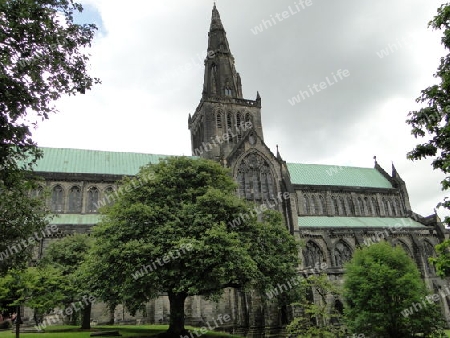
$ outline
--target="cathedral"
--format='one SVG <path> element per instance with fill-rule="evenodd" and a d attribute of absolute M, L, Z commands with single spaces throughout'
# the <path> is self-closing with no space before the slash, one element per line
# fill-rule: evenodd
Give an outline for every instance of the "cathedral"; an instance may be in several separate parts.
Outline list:
<path fill-rule="evenodd" d="M 425 218 L 411 210 L 407 187 L 394 166 L 388 172 L 375 161 L 373 168 L 366 168 L 286 162 L 278 151 L 272 152 L 265 143 L 261 112 L 262 101 L 258 92 L 253 99 L 243 98 L 241 79 L 235 67 L 235 63 L 218 10 L 214 4 L 208 38 L 207 55 L 204 64 L 204 81 L 200 102 L 188 119 L 193 155 L 216 161 L 229 168 L 238 185 L 237 195 L 256 204 L 255 210 L 263 205 L 281 212 L 287 229 L 301 244 L 299 273 L 325 272 L 331 280 L 342 281 L 344 263 L 350 259 L 355 248 L 370 245 L 382 240 L 402 247 L 416 263 L 427 285 L 437 293 L 446 286 L 436 275 L 433 266 L 428 263 L 428 257 L 435 255 L 434 246 L 448 237 L 436 213 Z M 78 232 L 89 233 L 99 220 L 98 208 L 108 202 L 118 189 L 117 181 L 124 176 L 134 176 L 142 165 L 158 163 L 165 155 L 73 149 L 43 148 L 44 155 L 35 168 L 36 173 L 45 179 L 45 188 L 51 192 L 48 203 L 54 213 L 58 215 L 52 222 L 58 228 L 57 232 L 41 241 L 37 254 L 38 259 L 52 240 Z M 232 319 L 219 329 L 250 337 L 280 336 L 292 316 L 292 309 L 277 305 L 275 301 L 263 301 L 262 296 L 233 289 L 225 289 L 221 302 L 215 303 L 199 297 L 190 297 L 186 302 L 186 323 L 200 326 L 221 314 L 227 314 Z M 115 320 L 120 323 L 168 323 L 169 305 L 166 295 L 162 295 L 146 305 L 146 309 L 133 318 L 120 306 L 116 309 Z M 96 323 L 108 322 L 109 314 L 101 304 L 95 304 L 91 318 Z M 446 298 L 442 303 L 442 310 L 446 319 L 450 324 L 449 304 Z M 343 307 L 342 299 L 332 299 L 332 305 L 341 312 Z M 271 292 L 277 292 L 276 285 Z M 279 283 L 279 292 L 283 291 Z"/>

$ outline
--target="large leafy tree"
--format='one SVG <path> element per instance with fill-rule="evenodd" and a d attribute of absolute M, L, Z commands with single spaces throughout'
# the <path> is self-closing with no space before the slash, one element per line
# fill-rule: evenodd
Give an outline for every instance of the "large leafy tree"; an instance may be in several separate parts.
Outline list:
<path fill-rule="evenodd" d="M 401 247 L 392 247 L 388 242 L 381 242 L 368 247 L 357 249 L 351 261 L 345 266 L 344 285 L 344 297 L 346 301 L 345 314 L 346 322 L 351 331 L 368 336 L 392 337 L 393 338 L 412 337 L 420 333 L 427 337 L 440 333 L 443 321 L 439 305 L 435 303 L 437 296 L 433 298 L 431 294 L 427 289 L 414 262 Z"/>
<path fill-rule="evenodd" d="M 83 263 L 87 260 L 88 254 L 93 244 L 92 238 L 85 234 L 75 234 L 53 242 L 48 247 L 43 258 L 39 263 L 41 267 L 49 269 L 56 269 L 65 282 L 60 285 L 61 292 L 65 295 L 61 300 L 58 293 L 55 293 L 55 303 L 63 307 L 70 307 L 72 302 L 78 302 L 83 299 L 89 298 L 90 291 L 86 281 L 88 273 L 84 269 Z M 81 329 L 90 329 L 90 317 L 92 304 L 89 302 L 82 302 L 81 315 Z M 76 322 L 79 314 L 77 311 L 72 314 L 72 322 Z"/>
<path fill-rule="evenodd" d="M 36 199 L 30 199 L 29 190 L 35 188 L 32 178 L 25 172 L 31 170 L 32 165 L 41 154 L 32 139 L 30 128 L 39 120 L 48 118 L 49 114 L 56 111 L 54 102 L 64 94 L 73 95 L 91 88 L 98 80 L 89 76 L 87 70 L 88 55 L 85 54 L 85 49 L 90 46 L 95 30 L 95 25 L 87 24 L 75 24 L 73 20 L 74 13 L 82 10 L 82 6 L 70 0 L 1 0 L 0 5 L 0 228 L 0 252 L 3 252 L 20 240 L 27 239 L 45 226 L 45 212 L 42 212 L 42 202 L 39 207 Z M 0 276 L 12 266 L 16 267 L 27 260 L 23 255 L 15 255 L 15 259 L 3 260 L 0 265 Z"/>
<path fill-rule="evenodd" d="M 410 160 L 418 160 L 426 158 L 433 158 L 432 165 L 434 169 L 440 170 L 447 175 L 441 183 L 443 190 L 447 190 L 450 186 L 450 114 L 450 54 L 441 58 L 441 62 L 434 76 L 439 79 L 439 83 L 422 90 L 421 95 L 415 100 L 419 103 L 425 103 L 426 106 L 416 111 L 411 111 L 407 122 L 412 128 L 412 134 L 417 138 L 425 138 L 424 143 L 419 144 L 411 151 L 407 155 Z M 444 30 L 441 42 L 446 49 L 450 49 L 450 4 L 444 4 L 438 10 L 437 14 L 429 24 L 433 29 L 440 29 Z M 450 210 L 450 200 L 446 197 L 440 205 Z M 446 217 L 446 223 L 450 223 L 450 218 Z"/>
<path fill-rule="evenodd" d="M 111 296 L 106 289 L 114 285 L 111 292 L 134 314 L 145 302 L 164 293 L 168 295 L 170 303 L 170 323 L 167 335 L 177 337 L 184 332 L 184 303 L 187 296 L 201 295 L 214 300 L 219 299 L 225 287 L 251 288 L 262 292 L 278 282 L 294 276 L 298 253 L 296 242 L 286 229 L 278 212 L 268 211 L 258 220 L 251 212 L 251 206 L 235 195 L 236 186 L 228 170 L 213 161 L 176 157 L 161 161 L 158 165 L 143 167 L 134 179 L 124 179 L 122 193 L 114 204 L 103 211 L 104 219 L 93 231 L 97 241 L 91 256 L 91 270 L 96 272 L 92 279 L 97 290 L 105 301 L 111 301 Z M 228 223 L 242 215 L 247 215 L 246 220 L 238 227 L 231 227 Z"/>

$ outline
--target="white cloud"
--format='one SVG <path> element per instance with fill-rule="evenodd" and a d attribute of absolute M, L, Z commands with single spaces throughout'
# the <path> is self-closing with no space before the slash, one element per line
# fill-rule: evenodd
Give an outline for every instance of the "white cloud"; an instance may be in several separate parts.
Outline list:
<path fill-rule="evenodd" d="M 423 89 L 435 81 L 432 77 L 444 52 L 440 44 L 440 32 L 432 32 L 426 25 L 441 4 L 436 0 L 409 0 L 366 2 L 351 0 L 336 2 L 314 1 L 311 7 L 255 36 L 251 30 L 256 24 L 293 4 L 294 0 L 266 1 L 251 0 L 244 2 L 232 0 L 217 3 L 243 83 L 244 95 L 253 100 L 258 89 L 261 93 L 263 106 L 262 115 L 266 142 L 273 150 L 278 142 L 283 158 L 289 162 L 320 163 L 371 167 L 376 154 L 381 165 L 389 172 L 392 160 L 408 186 L 413 209 L 422 214 L 431 214 L 434 205 L 442 198 L 439 181 L 443 176 L 433 172 L 429 163 L 408 162 L 406 154 L 416 142 L 405 122 L 408 111 L 416 107 L 415 99 Z M 58 102 L 60 113 L 41 124 L 35 136 L 41 146 L 67 147 L 190 155 L 190 136 L 187 126 L 188 113 L 193 113 L 201 97 L 204 72 L 197 57 L 206 50 L 212 3 L 208 1 L 170 2 L 135 0 L 126 2 L 109 0 L 83 0 L 99 10 L 104 28 L 91 50 L 92 74 L 101 78 L 104 83 L 84 95 L 64 99 Z M 287 100 L 304 88 L 339 68 L 351 70 L 351 78 L 291 108 Z M 405 39 L 410 43 L 381 59 L 376 53 L 399 40 Z"/>

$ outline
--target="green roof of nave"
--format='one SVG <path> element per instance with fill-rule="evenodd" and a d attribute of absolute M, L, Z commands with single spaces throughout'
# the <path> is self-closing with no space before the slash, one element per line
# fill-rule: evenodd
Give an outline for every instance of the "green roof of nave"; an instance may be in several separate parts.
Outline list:
<path fill-rule="evenodd" d="M 139 170 L 139 168 L 150 163 L 157 164 L 161 158 L 167 158 L 167 155 L 150 154 L 126 152 L 119 152 L 61 148 L 48 148 L 42 147 L 44 155 L 37 163 L 34 169 L 37 172 L 79 173 L 86 174 L 126 175 L 135 175 Z"/>
<path fill-rule="evenodd" d="M 291 163 L 286 163 L 291 177 L 292 184 L 304 185 L 345 186 L 360 187 L 383 188 L 392 188 L 392 184 L 377 170 L 374 168 L 366 168 L 330 165 L 309 164 Z"/>
<path fill-rule="evenodd" d="M 140 167 L 150 163 L 154 164 L 158 163 L 160 159 L 168 157 L 167 155 L 150 154 L 126 152 L 120 152 L 74 149 L 64 148 L 43 148 L 44 157 L 37 162 L 35 172 L 42 172 L 75 173 L 88 174 L 125 175 L 135 175 L 138 171 Z M 338 166 L 309 164 L 289 163 L 287 165 L 291 178 L 292 184 L 305 185 L 346 186 L 380 188 L 392 188 L 391 184 L 378 170 L 371 168 L 345 167 Z"/>

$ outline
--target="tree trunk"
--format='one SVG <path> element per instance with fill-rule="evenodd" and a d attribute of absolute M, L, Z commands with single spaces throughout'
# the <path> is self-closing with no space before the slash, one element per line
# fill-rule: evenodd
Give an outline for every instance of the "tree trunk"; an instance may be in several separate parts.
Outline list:
<path fill-rule="evenodd" d="M 116 304 L 110 304 L 109 307 L 109 320 L 107 324 L 110 325 L 114 325 L 115 319 L 115 312 Z"/>
<path fill-rule="evenodd" d="M 85 305 L 87 306 L 82 310 L 81 329 L 89 330 L 91 328 L 90 324 L 91 310 L 92 306 L 90 302 L 89 304 Z"/>
<path fill-rule="evenodd" d="M 184 306 L 185 300 L 187 296 L 185 293 L 175 293 L 169 292 L 170 312 L 170 319 L 169 328 L 167 332 L 167 337 L 174 337 L 178 338 L 182 335 L 188 334 L 184 327 L 185 319 Z"/>
<path fill-rule="evenodd" d="M 16 309 L 16 316 L 15 321 L 16 319 L 15 330 L 15 337 L 18 338 L 20 337 L 20 332 L 21 316 L 21 312 L 20 314 L 21 309 L 20 306 L 17 306 Z"/>

